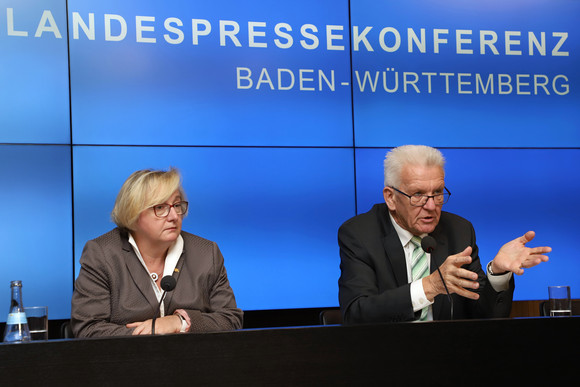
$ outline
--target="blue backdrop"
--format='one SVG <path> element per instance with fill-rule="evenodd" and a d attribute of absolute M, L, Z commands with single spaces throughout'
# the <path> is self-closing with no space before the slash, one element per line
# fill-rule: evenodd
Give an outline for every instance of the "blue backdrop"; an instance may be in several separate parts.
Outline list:
<path fill-rule="evenodd" d="M 191 207 L 183 229 L 217 242 L 225 256 L 226 268 L 240 307 L 247 310 L 338 306 L 339 259 L 335 233 L 342 222 L 382 200 L 382 161 L 388 148 L 412 142 L 440 147 L 447 159 L 447 184 L 453 195 L 444 209 L 467 217 L 475 226 L 483 263 L 490 261 L 501 245 L 531 229 L 538 233 L 533 245 L 552 245 L 551 261 L 516 278 L 515 299 L 546 299 L 548 285 L 570 284 L 573 296 L 579 298 L 580 272 L 573 244 L 575 221 L 580 215 L 574 201 L 580 185 L 574 171 L 580 164 L 579 24 L 580 2 L 572 0 L 522 0 L 471 2 L 456 0 L 410 0 L 402 3 L 366 0 L 273 2 L 253 0 L 249 2 L 225 1 L 0 0 L 0 196 L 5 212 L 0 222 L 1 260 L 0 284 L 5 284 L 6 311 L 10 280 L 23 279 L 25 305 L 49 305 L 50 319 L 69 318 L 71 293 L 85 242 L 115 227 L 108 217 L 121 184 L 134 169 L 178 167 L 182 172 Z"/>

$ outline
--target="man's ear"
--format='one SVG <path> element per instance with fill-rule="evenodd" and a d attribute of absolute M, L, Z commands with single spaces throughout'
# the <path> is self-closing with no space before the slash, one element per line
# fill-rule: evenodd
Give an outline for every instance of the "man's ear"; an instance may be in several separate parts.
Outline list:
<path fill-rule="evenodd" d="M 383 194 L 385 202 L 390 211 L 394 211 L 395 209 L 394 196 L 394 190 L 386 186 L 383 190 Z"/>

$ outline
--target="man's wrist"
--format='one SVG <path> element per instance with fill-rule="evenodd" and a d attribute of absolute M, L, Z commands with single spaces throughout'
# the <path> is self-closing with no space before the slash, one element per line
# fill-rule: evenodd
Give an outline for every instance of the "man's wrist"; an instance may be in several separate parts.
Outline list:
<path fill-rule="evenodd" d="M 490 275 L 496 276 L 503 275 L 508 273 L 508 271 L 501 272 L 497 272 L 493 270 L 493 259 L 488 265 L 487 269 Z"/>

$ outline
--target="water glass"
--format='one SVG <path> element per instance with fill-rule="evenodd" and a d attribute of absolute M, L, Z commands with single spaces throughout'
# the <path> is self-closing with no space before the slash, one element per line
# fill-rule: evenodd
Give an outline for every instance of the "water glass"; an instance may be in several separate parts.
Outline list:
<path fill-rule="evenodd" d="M 34 306 L 32 307 L 25 307 L 24 310 L 26 315 L 31 338 L 31 340 L 48 340 L 48 306 Z"/>
<path fill-rule="evenodd" d="M 549 298 L 550 316 L 553 317 L 572 316 L 571 309 L 570 286 L 548 286 L 549 294 Z"/>

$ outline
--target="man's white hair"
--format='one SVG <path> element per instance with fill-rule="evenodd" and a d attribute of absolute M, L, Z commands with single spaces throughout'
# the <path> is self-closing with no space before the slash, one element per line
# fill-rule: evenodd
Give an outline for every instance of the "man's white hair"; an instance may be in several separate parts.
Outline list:
<path fill-rule="evenodd" d="M 401 176 L 402 170 L 405 165 L 432 166 L 440 166 L 444 171 L 445 159 L 441 152 L 435 148 L 423 145 L 404 145 L 392 149 L 386 154 L 384 162 L 384 183 L 385 187 L 399 187 L 401 183 Z"/>

